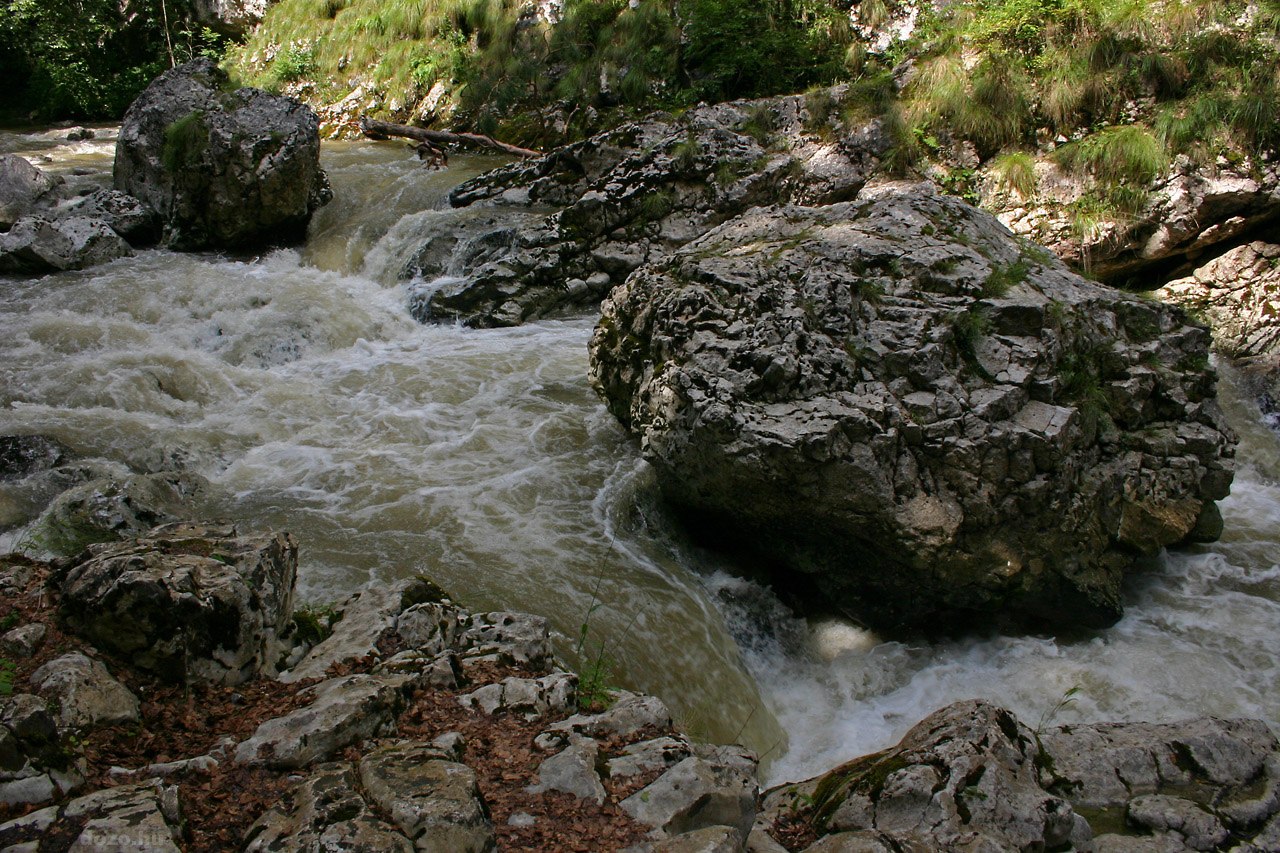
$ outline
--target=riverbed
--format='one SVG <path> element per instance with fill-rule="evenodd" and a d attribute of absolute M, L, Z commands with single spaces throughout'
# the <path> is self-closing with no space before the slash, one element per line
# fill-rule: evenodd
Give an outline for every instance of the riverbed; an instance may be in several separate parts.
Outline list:
<path fill-rule="evenodd" d="M 336 199 L 316 216 L 305 246 L 244 257 L 149 250 L 96 269 L 31 279 L 0 278 L 0 432 L 53 435 L 84 457 L 139 471 L 183 469 L 209 480 L 194 512 L 236 520 L 245 529 L 287 529 L 301 542 L 299 592 L 308 602 L 327 603 L 367 585 L 416 574 L 428 574 L 472 610 L 515 608 L 548 616 L 566 660 L 607 665 L 616 684 L 662 696 L 693 735 L 720 741 L 741 740 L 765 756 L 769 783 L 815 774 L 837 762 L 887 746 L 927 712 L 953 700 L 981 696 L 1009 706 L 1031 725 L 1109 719 L 1172 719 L 1199 714 L 1258 716 L 1280 728 L 1280 444 L 1225 364 L 1221 391 L 1229 419 L 1241 436 L 1235 487 L 1222 506 L 1226 529 L 1221 542 L 1164 555 L 1156 570 L 1129 583 L 1127 616 L 1110 629 L 1070 638 L 990 636 L 935 644 L 886 642 L 852 624 L 796 618 L 768 590 L 734 576 L 732 565 L 685 542 L 665 509 L 637 446 L 611 418 L 588 385 L 586 344 L 595 318 L 576 315 L 498 331 L 419 325 L 406 312 L 409 293 L 433 283 L 398 280 L 403 261 L 421 236 L 468 212 L 447 209 L 449 187 L 501 161 L 460 155 L 444 173 L 425 170 L 401 143 L 326 143 L 323 154 Z M 52 131 L 0 135 L 0 151 L 18 151 L 86 189 L 109 181 L 112 129 L 101 127 L 97 140 L 68 144 Z M 0 531 L 0 549 L 30 545 L 29 526 Z"/>

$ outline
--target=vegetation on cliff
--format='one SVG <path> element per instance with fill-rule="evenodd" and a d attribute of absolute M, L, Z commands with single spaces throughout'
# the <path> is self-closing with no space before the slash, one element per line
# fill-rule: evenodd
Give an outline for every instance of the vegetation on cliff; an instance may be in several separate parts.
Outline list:
<path fill-rule="evenodd" d="M 191 2 L 183 0 L 0 0 L 0 73 L 6 82 L 0 93 L 0 118 L 48 120 L 63 118 L 86 119 L 119 119 L 131 102 L 154 77 L 171 66 L 198 56 L 222 53 L 223 38 L 197 23 Z"/>

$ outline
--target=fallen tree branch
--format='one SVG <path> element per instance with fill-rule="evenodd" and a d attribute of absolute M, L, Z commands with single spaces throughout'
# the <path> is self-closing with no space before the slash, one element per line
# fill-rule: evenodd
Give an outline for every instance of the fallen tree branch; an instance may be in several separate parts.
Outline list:
<path fill-rule="evenodd" d="M 520 157 L 541 157 L 541 152 L 505 143 L 484 135 L 471 133 L 458 133 L 394 124 L 364 117 L 360 117 L 359 124 L 362 133 L 372 139 L 386 139 L 392 137 L 401 137 L 411 139 L 431 147 L 433 155 L 437 152 L 443 153 L 443 145 L 469 145 L 493 149 Z"/>

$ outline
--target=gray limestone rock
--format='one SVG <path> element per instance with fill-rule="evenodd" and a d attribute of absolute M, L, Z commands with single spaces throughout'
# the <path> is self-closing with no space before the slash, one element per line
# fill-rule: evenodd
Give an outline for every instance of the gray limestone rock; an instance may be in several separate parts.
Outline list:
<path fill-rule="evenodd" d="M 440 604 L 449 609 L 446 594 L 427 579 L 414 577 L 397 581 L 388 585 L 372 587 L 352 595 L 339 608 L 339 620 L 334 625 L 331 635 L 311 649 L 299 663 L 279 678 L 285 682 L 324 677 L 332 665 L 347 662 L 377 653 L 377 641 L 387 632 L 394 631 L 401 615 L 421 604 Z M 413 625 L 411 635 L 414 640 L 425 640 L 416 617 L 410 617 L 408 625 Z M 463 614 L 452 618 L 464 619 Z"/>
<path fill-rule="evenodd" d="M 72 216 L 57 218 L 29 216 L 21 219 L 6 233 L 0 235 L 0 273 L 42 273 L 66 270 L 76 270 L 133 255 L 130 245 L 105 222 L 99 219 Z"/>
<path fill-rule="evenodd" d="M 655 697 L 620 691 L 613 704 L 603 712 L 588 714 L 584 713 L 576 714 L 554 724 L 538 736 L 536 742 L 540 749 L 556 750 L 569 741 L 572 736 L 579 735 L 594 738 L 606 738 L 612 736 L 628 738 L 648 728 L 659 730 L 669 729 L 672 724 L 671 713 L 662 701 Z"/>
<path fill-rule="evenodd" d="M 499 611 L 474 615 L 460 641 L 468 657 L 492 655 L 499 661 L 535 671 L 549 672 L 554 662 L 546 618 L 523 613 Z"/>
<path fill-rule="evenodd" d="M 58 200 L 60 187 L 65 183 L 60 176 L 51 176 L 32 164 L 24 157 L 14 154 L 1 154 L 0 159 L 0 231 L 6 231 L 26 214 L 50 206 Z"/>
<path fill-rule="evenodd" d="M 670 767 L 688 757 L 693 752 L 688 742 L 682 737 L 667 737 L 663 737 L 634 743 L 624 747 L 620 754 L 605 763 L 609 778 L 623 778 Z"/>
<path fill-rule="evenodd" d="M 1212 328 L 1214 343 L 1217 350 L 1236 359 L 1280 358 L 1280 245 L 1255 241 L 1235 248 L 1196 268 L 1192 275 L 1169 282 L 1156 292 L 1159 297 L 1203 315 Z"/>
<path fill-rule="evenodd" d="M 164 789 L 154 783 L 107 788 L 75 799 L 62 808 L 60 817 L 66 821 L 83 820 L 83 828 L 67 850 L 79 853 L 122 853 L 126 851 L 150 851 L 154 853 L 177 853 L 180 849 L 182 819 L 175 789 Z"/>
<path fill-rule="evenodd" d="M 127 688 L 114 678 L 103 664 L 75 651 L 52 660 L 39 668 L 31 675 L 31 682 L 41 696 L 58 704 L 58 721 L 63 726 L 86 729 L 104 725 L 140 721 L 139 701 Z"/>
<path fill-rule="evenodd" d="M 666 497 L 709 542 L 743 549 L 785 568 L 786 582 L 828 606 L 835 603 L 885 629 L 927 626 L 933 630 L 984 623 L 1107 625 L 1121 613 L 1120 580 L 1142 555 L 1205 533 L 1201 520 L 1228 489 L 1234 438 L 1220 419 L 1207 357 L 1208 334 L 1172 309 L 1081 279 L 1045 251 L 1014 239 L 993 217 L 921 184 L 890 184 L 867 189 L 855 201 L 818 208 L 787 206 L 752 210 L 636 272 L 607 298 L 590 347 L 592 382 L 617 418 L 637 436 Z"/>
<path fill-rule="evenodd" d="M 99 189 L 70 207 L 63 216 L 88 218 L 102 221 L 134 247 L 141 247 L 155 244 L 161 236 L 161 224 L 159 215 L 136 198 L 114 189 Z"/>
<path fill-rule="evenodd" d="M 600 746 L 591 738 L 574 738 L 565 749 L 542 762 L 538 770 L 538 783 L 527 788 L 532 794 L 547 791 L 563 791 L 581 799 L 589 799 L 602 804 L 606 796 L 597 767 Z"/>
<path fill-rule="evenodd" d="M 73 556 L 92 543 L 113 541 L 142 535 L 157 525 L 189 517 L 191 500 L 206 488 L 207 484 L 200 476 L 181 472 L 167 472 L 156 474 L 97 478 L 70 488 L 58 495 L 39 517 L 33 533 L 44 547 L 55 553 Z"/>
<path fill-rule="evenodd" d="M 6 654 L 21 658 L 27 658 L 34 654 L 43 642 L 47 632 L 46 626 L 42 623 L 30 623 L 13 629 L 0 636 L 0 647 Z"/>
<path fill-rule="evenodd" d="M 1034 733 L 1005 710 L 976 700 L 947 706 L 919 723 L 894 748 L 855 760 L 811 781 L 778 787 L 765 794 L 757 833 L 798 809 L 825 834 L 809 851 L 1066 850 L 1141 853 L 1231 849 L 1240 853 L 1270 849 L 1267 833 L 1280 806 L 1275 787 L 1280 780 L 1280 744 L 1262 721 L 1199 719 L 1173 724 L 1116 723 L 1061 727 Z"/>
<path fill-rule="evenodd" d="M 134 665 L 173 681 L 192 679 L 235 685 L 260 672 L 271 672 L 278 652 L 279 638 L 289 621 L 297 561 L 297 545 L 290 535 L 241 536 L 232 525 L 177 523 L 156 528 L 148 536 L 126 543 L 96 545 L 63 567 L 57 582 L 61 590 L 59 613 L 73 631 L 101 647 L 129 657 Z"/>
<path fill-rule="evenodd" d="M 366 853 L 425 851 L 432 853 L 486 853 L 495 849 L 492 827 L 472 770 L 443 758 L 435 747 L 409 743 L 378 748 L 355 765 L 324 764 L 285 795 L 280 804 L 262 816 L 246 834 L 246 853 L 288 850 L 339 850 Z"/>
<path fill-rule="evenodd" d="M 416 293 L 410 308 L 419 321 L 461 321 L 472 326 L 503 326 L 519 324 L 569 306 L 595 304 L 640 264 L 655 262 L 721 222 L 756 205 L 788 200 L 822 203 L 853 197 L 875 168 L 888 143 L 875 121 L 837 143 L 804 134 L 803 97 L 793 97 L 697 106 L 678 117 L 655 115 L 561 148 L 539 158 L 498 169 L 460 185 L 450 196 L 454 207 L 478 206 L 504 209 L 503 220 L 484 225 L 482 212 L 467 220 L 460 234 L 450 225 L 445 232 L 424 235 L 423 246 L 403 272 L 404 278 L 452 276 Z M 513 225 L 509 212 L 522 214 Z"/>
<path fill-rule="evenodd" d="M 466 708 L 477 708 L 487 714 L 494 714 L 500 712 L 519 714 L 530 720 L 550 714 L 560 714 L 572 708 L 576 700 L 577 677 L 574 673 L 558 672 L 535 679 L 508 677 L 497 683 L 486 685 L 472 692 L 458 697 L 459 704 Z"/>
<path fill-rule="evenodd" d="M 183 250 L 219 247 L 240 248 L 299 241 L 303 236 L 312 212 L 333 197 L 319 161 L 318 121 L 311 109 L 292 100 L 253 89 L 228 90 L 228 77 L 209 59 L 199 59 L 159 75 L 126 111 L 117 146 L 114 170 L 114 188 L 137 198 L 161 215 L 167 247 Z"/>
<path fill-rule="evenodd" d="M 327 759 L 346 746 L 386 733 L 393 728 L 396 715 L 404 708 L 407 693 L 416 686 L 414 679 L 409 676 L 353 675 L 332 679 L 308 688 L 303 692 L 313 700 L 307 706 L 262 723 L 251 737 L 240 743 L 235 750 L 235 760 L 241 763 L 262 762 L 275 769 L 294 769 Z"/>
<path fill-rule="evenodd" d="M 756 816 L 756 787 L 754 762 L 749 768 L 744 766 L 737 754 L 710 752 L 704 755 L 690 756 L 667 771 L 652 783 L 622 802 L 621 808 L 638 822 L 650 826 L 658 837 L 670 837 L 712 826 L 731 827 L 739 844 L 744 844 Z"/>
<path fill-rule="evenodd" d="M 417 850 L 429 853 L 483 853 L 494 848 L 493 832 L 487 809 L 479 790 L 475 773 L 465 765 L 442 759 L 433 747 L 410 744 L 380 748 L 359 762 L 359 775 L 365 797 L 383 814 L 387 815 L 405 836 L 414 840 Z"/>

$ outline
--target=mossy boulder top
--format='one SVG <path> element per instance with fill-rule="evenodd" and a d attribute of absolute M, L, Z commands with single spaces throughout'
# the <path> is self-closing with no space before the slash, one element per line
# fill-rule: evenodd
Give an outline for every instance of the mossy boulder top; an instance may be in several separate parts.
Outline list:
<path fill-rule="evenodd" d="M 613 413 L 639 437 L 665 494 L 699 532 L 742 551 L 789 590 L 887 629 L 1017 623 L 1031 627 L 1107 624 L 1121 614 L 1121 579 L 1141 557 L 1178 542 L 1216 537 L 1222 525 L 1214 501 L 1227 495 L 1234 440 L 1220 419 L 1207 357 L 1209 333 L 1172 308 L 1081 279 L 1046 251 L 1013 237 L 995 218 L 925 184 L 891 184 L 865 189 L 856 200 L 822 207 L 783 206 L 751 210 L 635 273 L 607 299 L 591 345 L 592 379 Z"/>
<path fill-rule="evenodd" d="M 164 224 L 164 244 L 179 251 L 212 248 L 248 249 L 302 240 L 312 212 L 332 198 L 327 177 L 320 167 L 318 123 L 311 109 L 294 101 L 251 88 L 231 90 L 228 77 L 209 60 L 203 58 L 171 70 L 157 78 L 130 107 L 125 116 L 117 148 L 114 170 L 115 188 L 138 198 L 161 214 Z"/>

